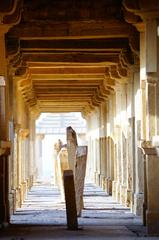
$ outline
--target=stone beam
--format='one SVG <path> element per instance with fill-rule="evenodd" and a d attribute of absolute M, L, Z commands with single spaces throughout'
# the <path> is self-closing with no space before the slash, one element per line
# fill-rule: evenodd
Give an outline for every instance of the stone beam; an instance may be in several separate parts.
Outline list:
<path fill-rule="evenodd" d="M 108 19 L 105 21 L 73 21 L 68 23 L 68 22 L 55 22 L 53 21 L 48 24 L 44 21 L 39 23 L 40 22 L 34 22 L 34 24 L 30 23 L 22 23 L 18 25 L 20 26 L 16 26 L 10 30 L 9 35 L 9 36 L 14 37 L 20 38 L 22 40 L 44 39 L 48 40 L 49 39 L 81 39 L 96 38 L 100 37 L 105 38 L 127 38 L 132 29 L 132 28 L 129 24 L 113 19 L 115 20 L 108 20 Z"/>
<path fill-rule="evenodd" d="M 79 87 L 79 86 L 83 88 L 83 87 L 87 86 L 86 87 L 90 86 L 92 87 L 97 86 L 103 82 L 103 80 L 101 79 L 91 80 L 87 79 L 79 80 L 63 80 L 57 81 L 53 79 L 52 81 L 50 80 L 38 81 L 40 80 L 33 81 L 33 86 L 36 88 L 47 88 L 47 89 L 51 87 L 59 88 L 64 87 L 73 88 L 74 86 Z M 28 86 L 26 85 L 30 84 L 30 80 L 26 80 L 22 81 L 20 86 L 23 87 Z"/>
<path fill-rule="evenodd" d="M 23 57 L 22 57 L 24 62 L 56 62 L 79 63 L 105 63 L 105 65 L 110 65 L 114 63 L 114 64 L 119 62 L 119 59 L 118 54 L 108 53 L 110 54 L 102 53 L 77 53 L 55 53 L 57 52 L 51 53 L 42 52 L 40 53 L 33 52 L 31 53 L 23 53 Z"/>
<path fill-rule="evenodd" d="M 89 52 L 90 51 L 103 51 L 101 52 L 108 51 L 118 52 L 122 49 L 128 46 L 128 39 L 126 38 L 119 38 L 93 39 L 89 38 L 91 39 L 77 39 L 71 40 L 73 39 L 49 40 L 22 40 L 21 39 L 20 44 L 22 51 L 38 51 L 45 50 L 50 51 L 54 50 L 59 51 L 85 51 Z M 10 42 L 12 42 L 12 38 L 11 40 L 10 38 Z M 15 41 L 14 37 L 13 41 Z"/>
<path fill-rule="evenodd" d="M 88 79 L 89 80 L 93 80 L 95 81 L 99 79 L 102 80 L 104 78 L 104 74 L 88 74 L 90 73 L 86 74 L 73 74 L 69 73 L 71 74 L 35 74 L 31 75 L 32 80 L 35 81 L 40 81 L 38 82 L 43 81 L 66 81 L 70 80 L 77 81 L 77 80 L 84 81 Z"/>
<path fill-rule="evenodd" d="M 105 67 L 96 65 L 90 66 L 91 65 L 73 66 L 59 66 L 58 63 L 56 65 L 52 65 L 48 63 L 46 67 L 46 64 L 43 65 L 43 66 L 39 63 L 37 63 L 36 66 L 32 65 L 33 64 L 28 64 L 29 70 L 31 74 L 47 74 L 45 75 L 52 74 L 68 74 L 66 75 L 75 74 L 100 74 L 105 73 Z"/>

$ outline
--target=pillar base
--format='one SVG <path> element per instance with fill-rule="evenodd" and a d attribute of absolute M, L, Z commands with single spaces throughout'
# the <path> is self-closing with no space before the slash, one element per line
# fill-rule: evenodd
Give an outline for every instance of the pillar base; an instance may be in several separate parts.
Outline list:
<path fill-rule="evenodd" d="M 139 194 L 134 194 L 134 213 L 139 216 L 142 216 L 143 211 L 143 207 L 144 195 L 143 193 L 137 193 Z"/>
<path fill-rule="evenodd" d="M 26 179 L 27 185 L 27 189 L 30 190 L 33 185 L 33 175 L 31 175 Z"/>
<path fill-rule="evenodd" d="M 29 187 L 29 178 L 27 178 L 26 180 L 27 190 L 27 194 L 29 190 L 30 190 Z"/>
<path fill-rule="evenodd" d="M 143 225 L 146 226 L 147 224 L 147 218 L 146 214 L 147 210 L 147 204 L 145 203 L 143 203 Z"/>
<path fill-rule="evenodd" d="M 107 178 L 107 193 L 110 195 L 112 195 L 112 180 L 109 178 Z"/>
<path fill-rule="evenodd" d="M 21 186 L 19 186 L 16 190 L 16 209 L 21 207 L 22 200 L 21 199 Z"/>
<path fill-rule="evenodd" d="M 13 214 L 16 210 L 16 189 L 11 190 L 13 191 Z"/>
<path fill-rule="evenodd" d="M 102 184 L 102 188 L 105 192 L 106 190 L 106 177 L 102 176 L 101 183 L 102 181 L 101 186 Z"/>
<path fill-rule="evenodd" d="M 120 192 L 121 186 L 119 182 L 117 182 L 116 187 L 116 201 L 119 202 L 120 202 L 121 198 L 121 190 Z"/>
<path fill-rule="evenodd" d="M 95 184 L 98 186 L 100 186 L 100 174 L 97 172 L 95 172 Z"/>
<path fill-rule="evenodd" d="M 127 189 L 126 196 L 126 205 L 127 207 L 131 207 L 132 209 L 132 191 Z"/>
<path fill-rule="evenodd" d="M 112 195 L 115 200 L 117 199 L 116 193 L 116 189 L 117 181 L 113 181 L 112 184 Z"/>
<path fill-rule="evenodd" d="M 121 186 L 119 182 L 115 181 L 114 180 L 112 184 L 113 188 L 112 190 L 113 198 L 118 202 L 120 202 L 120 186 Z"/>
<path fill-rule="evenodd" d="M 148 211 L 146 212 L 147 226 L 147 231 L 148 235 L 155 236 L 157 236 L 158 235 L 159 237 L 159 212 Z"/>
<path fill-rule="evenodd" d="M 127 201 L 127 187 L 124 185 L 120 185 L 120 203 L 123 203 L 121 204 L 126 205 Z"/>
<path fill-rule="evenodd" d="M 15 205 L 16 201 L 16 198 L 15 189 L 12 189 L 9 195 L 9 207 L 10 205 L 9 210 L 11 216 L 15 211 L 15 209 L 16 205 L 15 207 L 16 203 Z"/>
<path fill-rule="evenodd" d="M 24 183 L 23 181 L 21 185 L 22 187 L 22 201 L 23 203 L 27 195 L 27 183 L 25 180 Z"/>

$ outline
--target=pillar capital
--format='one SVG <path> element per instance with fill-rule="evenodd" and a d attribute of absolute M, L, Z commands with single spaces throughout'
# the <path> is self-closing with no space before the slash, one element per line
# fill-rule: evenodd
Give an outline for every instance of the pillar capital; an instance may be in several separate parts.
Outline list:
<path fill-rule="evenodd" d="M 147 78 L 146 79 L 147 83 L 154 85 L 156 85 L 158 80 L 158 78 L 157 73 L 147 73 Z"/>
<path fill-rule="evenodd" d="M 140 72 L 140 65 L 139 64 L 135 64 L 129 67 L 130 69 L 133 73 L 136 72 L 136 73 Z"/>
<path fill-rule="evenodd" d="M 19 129 L 19 135 L 23 140 L 26 139 L 29 135 L 29 129 Z"/>
<path fill-rule="evenodd" d="M 0 23 L 0 36 L 3 36 L 4 35 L 9 31 L 10 27 L 9 25 L 3 24 Z"/>
<path fill-rule="evenodd" d="M 15 123 L 14 124 L 14 130 L 16 134 L 18 134 L 21 128 L 21 124 Z"/>
<path fill-rule="evenodd" d="M 43 140 L 45 138 L 45 134 L 39 133 L 37 135 L 36 133 L 36 138 L 39 140 Z"/>

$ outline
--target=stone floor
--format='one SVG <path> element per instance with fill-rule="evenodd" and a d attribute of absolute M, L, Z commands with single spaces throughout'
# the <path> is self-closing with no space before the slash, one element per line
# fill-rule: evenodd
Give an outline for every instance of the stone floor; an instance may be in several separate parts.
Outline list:
<path fill-rule="evenodd" d="M 147 237 L 146 228 L 142 226 L 141 218 L 135 216 L 131 213 L 129 208 L 123 206 L 115 202 L 112 197 L 108 196 L 98 187 L 96 187 L 92 184 L 86 184 L 84 195 L 84 209 L 80 218 L 78 218 L 79 230 L 75 231 L 71 231 L 67 230 L 65 204 L 60 199 L 60 195 L 57 187 L 50 185 L 42 185 L 36 184 L 28 194 L 27 198 L 21 208 L 17 209 L 16 213 L 11 218 L 11 226 L 0 231 L 0 239 L 9 240 L 14 240 L 51 239 L 112 239 L 159 239 L 159 237 Z"/>

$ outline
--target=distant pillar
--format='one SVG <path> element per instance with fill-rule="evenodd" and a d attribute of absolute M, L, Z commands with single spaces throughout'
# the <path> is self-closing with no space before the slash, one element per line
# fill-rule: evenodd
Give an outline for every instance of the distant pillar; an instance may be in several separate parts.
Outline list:
<path fill-rule="evenodd" d="M 35 151 L 36 159 L 36 176 L 39 180 L 41 176 L 42 178 L 42 142 L 45 136 L 45 134 L 36 134 L 36 153 Z"/>
<path fill-rule="evenodd" d="M 27 149 L 29 142 L 28 144 L 29 129 L 20 129 L 19 132 L 19 166 L 19 178 L 21 193 L 21 205 L 24 200 L 26 196 L 27 190 L 27 186 L 29 189 L 28 182 L 27 178 L 28 180 L 29 175 L 28 170 L 29 172 L 28 159 L 29 155 Z"/>

